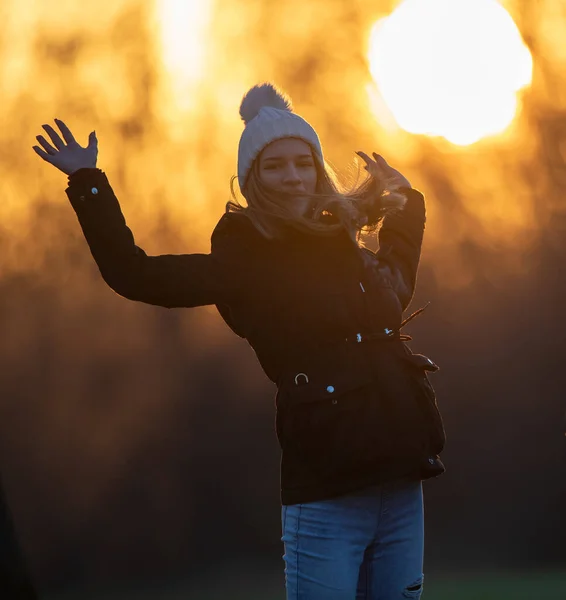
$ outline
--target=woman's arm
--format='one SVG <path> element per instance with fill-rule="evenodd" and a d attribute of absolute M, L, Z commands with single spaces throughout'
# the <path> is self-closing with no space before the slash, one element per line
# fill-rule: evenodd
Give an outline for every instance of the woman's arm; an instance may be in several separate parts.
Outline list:
<path fill-rule="evenodd" d="M 381 197 L 380 202 L 388 202 L 393 206 L 403 206 L 390 211 L 384 218 L 379 233 L 378 267 L 386 276 L 396 291 L 404 311 L 408 306 L 414 293 L 426 218 L 424 195 L 412 188 L 408 180 L 398 171 L 390 166 L 382 156 L 373 153 L 373 159 L 363 152 L 357 153 L 366 163 L 365 169 L 382 183 L 382 188 L 390 195 Z"/>
<path fill-rule="evenodd" d="M 423 195 L 417 190 L 410 188 L 400 188 L 399 191 L 405 194 L 407 198 L 404 208 L 390 213 L 385 216 L 379 232 L 379 249 L 377 253 L 380 269 L 387 270 L 387 275 L 396 291 L 404 311 L 407 308 L 414 294 L 426 219 L 425 203 Z"/>
<path fill-rule="evenodd" d="M 66 193 L 75 211 L 89 247 L 104 280 L 116 293 L 128 299 L 165 307 L 192 307 L 210 304 L 229 303 L 231 295 L 236 293 L 238 283 L 231 262 L 232 256 L 226 247 L 226 237 L 221 235 L 224 227 L 218 226 L 212 237 L 212 249 L 210 254 L 193 254 L 148 256 L 144 250 L 135 244 L 134 236 L 127 225 L 116 197 L 105 174 L 98 169 L 82 168 L 71 175 Z"/>
<path fill-rule="evenodd" d="M 98 145 L 95 133 L 90 133 L 88 146 L 83 148 L 76 141 L 68 127 L 61 120 L 55 120 L 64 139 L 49 125 L 43 126 L 50 138 L 52 145 L 42 136 L 36 136 L 41 147 L 34 146 L 34 151 L 43 159 L 69 176 L 69 186 L 66 193 L 76 213 L 89 247 L 103 277 L 110 287 L 119 294 L 130 299 L 166 307 L 190 307 L 208 304 L 229 303 L 242 284 L 238 274 L 240 264 L 234 246 L 230 220 L 223 217 L 212 235 L 212 248 L 210 254 L 199 254 L 148 256 L 143 249 L 136 245 L 131 231 L 127 226 L 119 204 L 105 174 L 96 167 Z"/>

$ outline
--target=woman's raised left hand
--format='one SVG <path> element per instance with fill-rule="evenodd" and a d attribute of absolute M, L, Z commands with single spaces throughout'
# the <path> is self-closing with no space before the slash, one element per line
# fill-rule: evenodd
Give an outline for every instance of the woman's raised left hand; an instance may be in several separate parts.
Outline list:
<path fill-rule="evenodd" d="M 412 187 L 407 178 L 398 171 L 389 165 L 384 158 L 376 153 L 372 153 L 373 159 L 363 152 L 359 151 L 355 153 L 363 159 L 366 164 L 364 168 L 373 177 L 379 181 L 383 190 L 381 201 L 383 206 L 388 206 L 395 207 L 400 205 L 403 206 L 406 201 L 406 196 L 401 192 L 399 192 L 400 188 L 410 188 Z"/>
<path fill-rule="evenodd" d="M 405 176 L 388 164 L 384 158 L 376 153 L 372 153 L 373 159 L 363 152 L 359 151 L 355 153 L 363 159 L 366 164 L 364 167 L 370 174 L 381 182 L 384 189 L 390 192 L 396 192 L 402 187 L 412 188 L 410 183 Z"/>

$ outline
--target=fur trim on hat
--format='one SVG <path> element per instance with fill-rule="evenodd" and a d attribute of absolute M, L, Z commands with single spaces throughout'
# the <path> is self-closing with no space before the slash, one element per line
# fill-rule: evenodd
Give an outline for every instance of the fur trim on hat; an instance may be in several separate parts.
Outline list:
<path fill-rule="evenodd" d="M 286 94 L 271 83 L 264 83 L 253 87 L 246 93 L 242 100 L 239 112 L 242 119 L 246 125 L 258 114 L 260 109 L 264 107 L 270 107 L 291 112 L 293 111 L 291 99 Z"/>

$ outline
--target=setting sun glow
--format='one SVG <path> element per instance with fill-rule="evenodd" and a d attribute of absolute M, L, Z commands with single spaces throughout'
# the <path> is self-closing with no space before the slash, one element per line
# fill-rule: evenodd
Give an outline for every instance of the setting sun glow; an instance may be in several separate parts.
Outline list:
<path fill-rule="evenodd" d="M 211 19 L 212 5 L 209 0 L 157 0 L 156 6 L 157 12 L 157 19 L 161 32 L 160 40 L 163 66 L 169 75 L 172 94 L 177 108 L 184 110 L 190 109 L 193 103 L 194 93 L 195 88 L 204 73 L 205 66 L 206 40 L 207 27 Z"/>
<path fill-rule="evenodd" d="M 530 83 L 532 74 L 532 59 L 511 16 L 496 0 L 405 0 L 387 17 L 377 22 L 371 32 L 369 54 L 370 69 L 382 100 L 399 126 L 408 132 L 443 137 L 456 145 L 469 145 L 484 137 L 502 132 L 513 120 L 517 111 L 517 92 Z"/>

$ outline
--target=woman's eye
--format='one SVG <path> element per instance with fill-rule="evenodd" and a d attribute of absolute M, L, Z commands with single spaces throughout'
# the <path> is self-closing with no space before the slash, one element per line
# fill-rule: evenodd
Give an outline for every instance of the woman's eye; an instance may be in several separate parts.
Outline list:
<path fill-rule="evenodd" d="M 299 165 L 298 164 L 299 168 L 309 168 L 315 166 L 311 163 L 304 163 Z"/>

